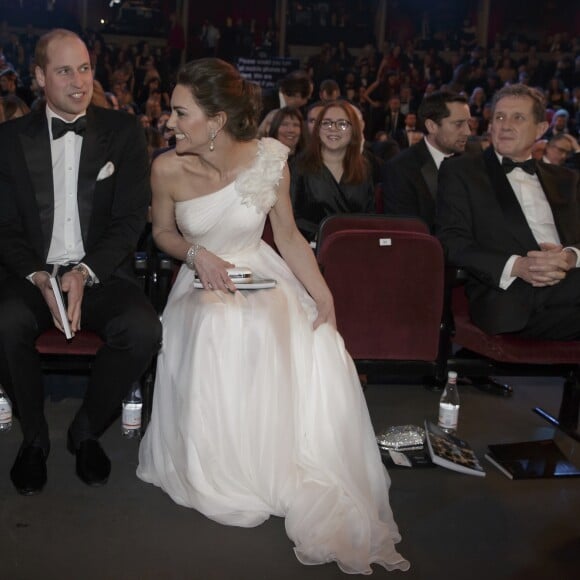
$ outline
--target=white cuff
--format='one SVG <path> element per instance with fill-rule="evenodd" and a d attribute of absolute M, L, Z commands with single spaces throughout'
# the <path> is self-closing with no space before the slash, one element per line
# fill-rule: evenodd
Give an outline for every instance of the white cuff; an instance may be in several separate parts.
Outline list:
<path fill-rule="evenodd" d="M 572 247 L 565 247 L 562 249 L 573 251 L 576 255 L 576 263 L 575 267 L 578 268 L 580 267 L 580 251 L 578 248 Z"/>
<path fill-rule="evenodd" d="M 501 289 L 506 290 L 512 284 L 516 277 L 511 275 L 514 264 L 519 255 L 512 255 L 508 260 L 505 265 L 500 279 L 499 285 Z"/>

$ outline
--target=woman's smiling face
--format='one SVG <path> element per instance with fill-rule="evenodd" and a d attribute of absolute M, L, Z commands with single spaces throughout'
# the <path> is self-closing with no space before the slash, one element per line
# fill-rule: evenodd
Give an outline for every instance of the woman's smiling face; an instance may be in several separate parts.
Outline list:
<path fill-rule="evenodd" d="M 320 140 L 323 147 L 332 150 L 346 149 L 352 138 L 352 126 L 344 110 L 339 107 L 329 107 L 320 122 Z"/>

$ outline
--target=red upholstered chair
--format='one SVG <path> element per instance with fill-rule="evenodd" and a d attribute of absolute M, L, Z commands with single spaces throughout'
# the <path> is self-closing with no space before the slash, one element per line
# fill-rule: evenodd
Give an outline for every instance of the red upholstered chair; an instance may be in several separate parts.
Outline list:
<path fill-rule="evenodd" d="M 382 183 L 376 183 L 374 190 L 375 210 L 377 214 L 382 214 L 384 211 L 383 188 Z"/>
<path fill-rule="evenodd" d="M 330 216 L 321 224 L 318 235 L 317 257 L 322 273 L 334 296 L 338 328 L 360 373 L 381 369 L 399 373 L 431 376 L 441 383 L 445 375 L 445 362 L 439 355 L 441 325 L 444 293 L 444 262 L 442 249 L 437 239 L 429 233 L 427 226 L 420 219 L 377 215 L 351 215 Z"/>
<path fill-rule="evenodd" d="M 65 338 L 64 334 L 55 328 L 51 328 L 40 335 L 36 342 L 36 348 L 42 357 L 43 367 L 48 370 L 58 370 L 63 368 L 63 365 L 70 369 L 86 369 L 90 368 L 95 355 L 103 343 L 99 336 L 91 331 L 83 330 L 77 333 L 73 339 L 69 341 Z"/>
<path fill-rule="evenodd" d="M 578 425 L 580 402 L 580 341 L 552 341 L 523 338 L 507 334 L 499 335 L 488 335 L 471 322 L 468 311 L 468 303 L 463 286 L 456 286 L 452 291 L 452 310 L 455 330 L 453 339 L 454 343 L 484 358 L 470 361 L 463 358 L 452 358 L 448 361 L 449 367 L 468 375 L 477 372 L 478 366 L 481 373 L 488 374 L 492 371 L 501 375 L 560 375 L 565 377 L 563 395 L 558 417 L 554 417 L 537 406 L 534 411 L 579 441 Z"/>
<path fill-rule="evenodd" d="M 67 341 L 62 332 L 52 328 L 42 333 L 36 340 L 36 348 L 41 356 L 42 367 L 44 371 L 85 372 L 90 372 L 96 355 L 103 344 L 102 339 L 94 332 L 87 330 L 82 330 L 74 335 L 73 339 Z M 144 403 L 143 407 L 142 426 L 144 431 L 148 423 L 152 406 L 154 362 L 146 372 L 142 381 L 142 394 Z"/>

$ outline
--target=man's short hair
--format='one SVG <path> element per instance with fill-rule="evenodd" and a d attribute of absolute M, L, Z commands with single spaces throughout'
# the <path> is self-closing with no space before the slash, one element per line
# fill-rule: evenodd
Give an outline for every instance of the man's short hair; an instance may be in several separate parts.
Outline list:
<path fill-rule="evenodd" d="M 321 91 L 319 92 L 332 93 L 336 91 L 340 91 L 340 88 L 338 84 L 335 80 L 331 79 L 326 79 L 321 82 L 319 90 Z"/>
<path fill-rule="evenodd" d="M 47 63 L 47 56 L 48 46 L 53 39 L 60 39 L 70 37 L 76 38 L 82 40 L 76 33 L 66 29 L 57 28 L 50 31 L 41 36 L 35 46 L 34 63 L 43 70 L 46 70 Z"/>
<path fill-rule="evenodd" d="M 425 96 L 420 105 L 417 112 L 419 124 L 423 128 L 426 120 L 430 120 L 439 125 L 443 119 L 449 117 L 451 113 L 447 105 L 449 103 L 469 104 L 466 96 L 451 91 L 443 90 L 439 90 Z"/>
<path fill-rule="evenodd" d="M 571 147 L 567 150 L 570 154 L 573 150 L 571 139 L 575 139 L 571 135 L 563 133 L 558 134 L 553 136 L 548 140 L 547 146 L 558 146 L 558 142 L 566 142 Z"/>
<path fill-rule="evenodd" d="M 18 76 L 16 72 L 13 68 L 9 67 L 0 72 L 0 77 L 6 77 L 12 80 L 17 80 Z"/>
<path fill-rule="evenodd" d="M 310 96 L 311 88 L 310 79 L 305 71 L 298 70 L 290 73 L 279 81 L 279 89 L 283 94 L 291 96 L 299 95 L 305 99 Z"/>
<path fill-rule="evenodd" d="M 539 90 L 520 83 L 509 85 L 507 85 L 498 90 L 494 95 L 492 101 L 492 114 L 494 113 L 497 103 L 502 99 L 508 97 L 528 97 L 532 99 L 533 103 L 533 115 L 536 123 L 540 123 L 546 120 L 546 108 L 544 95 Z"/>

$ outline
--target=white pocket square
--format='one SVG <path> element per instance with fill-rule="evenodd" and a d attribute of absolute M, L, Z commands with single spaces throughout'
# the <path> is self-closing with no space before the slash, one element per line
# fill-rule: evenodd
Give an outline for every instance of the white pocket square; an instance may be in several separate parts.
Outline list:
<path fill-rule="evenodd" d="M 97 181 L 100 181 L 105 179 L 109 177 L 114 173 L 115 169 L 115 168 L 114 164 L 110 161 L 108 161 L 100 170 L 97 176 Z"/>

